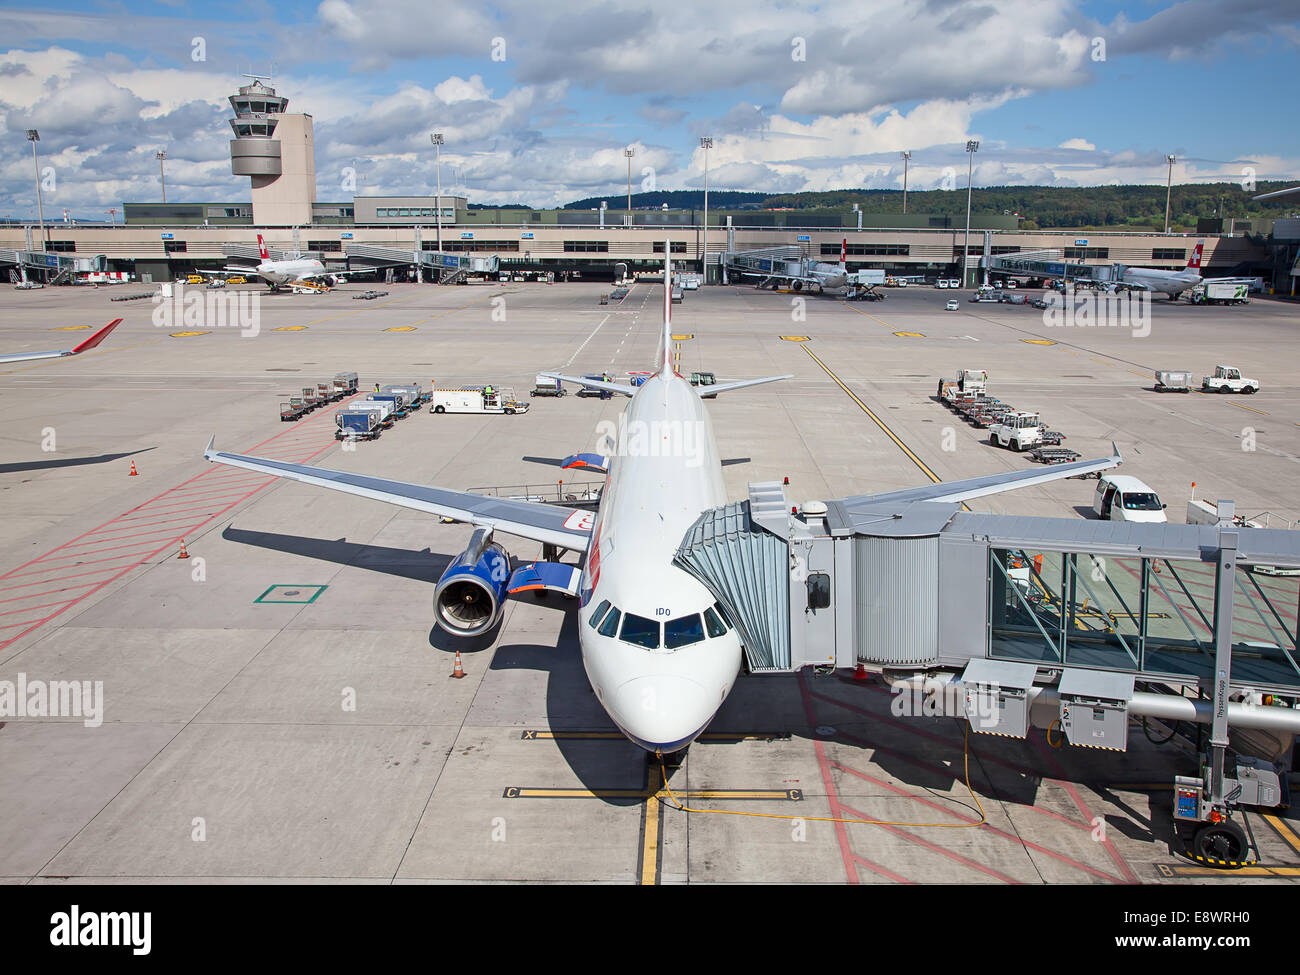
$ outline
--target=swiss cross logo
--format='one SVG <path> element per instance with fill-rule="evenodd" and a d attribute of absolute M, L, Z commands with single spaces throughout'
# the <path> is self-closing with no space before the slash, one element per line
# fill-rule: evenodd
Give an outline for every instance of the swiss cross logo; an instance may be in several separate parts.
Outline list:
<path fill-rule="evenodd" d="M 591 532 L 594 520 L 594 513 L 589 511 L 574 511 L 565 521 L 563 527 L 568 530 L 574 531 Z"/>

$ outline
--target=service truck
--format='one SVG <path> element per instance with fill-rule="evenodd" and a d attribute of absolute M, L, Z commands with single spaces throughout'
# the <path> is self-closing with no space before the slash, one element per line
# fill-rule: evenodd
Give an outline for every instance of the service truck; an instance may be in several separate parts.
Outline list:
<path fill-rule="evenodd" d="M 473 385 L 447 388 L 437 388 L 433 390 L 431 412 L 439 414 L 450 413 L 482 413 L 514 415 L 527 412 L 529 405 L 526 401 L 518 401 L 512 389 L 505 389 L 492 385 Z"/>
<path fill-rule="evenodd" d="M 1192 304 L 1228 305 L 1249 303 L 1249 283 L 1223 283 L 1212 281 L 1206 281 L 1190 290 L 1188 297 Z"/>
<path fill-rule="evenodd" d="M 1239 368 L 1222 365 L 1217 365 L 1213 375 L 1203 377 L 1201 389 L 1205 391 L 1215 390 L 1221 393 L 1237 393 L 1252 394 L 1259 390 L 1259 380 L 1244 378 Z"/>
<path fill-rule="evenodd" d="M 1003 416 L 1000 421 L 989 426 L 989 442 L 994 445 L 1009 448 L 1018 452 L 1040 445 L 1044 441 L 1043 428 L 1038 413 L 1025 411 L 1012 411 Z"/>

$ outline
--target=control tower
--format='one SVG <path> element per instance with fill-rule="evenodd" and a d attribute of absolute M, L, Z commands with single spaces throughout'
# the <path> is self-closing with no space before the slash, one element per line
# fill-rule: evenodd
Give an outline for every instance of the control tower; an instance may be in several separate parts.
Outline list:
<path fill-rule="evenodd" d="M 273 88 L 254 77 L 251 84 L 243 86 L 229 98 L 235 117 L 229 121 L 235 136 L 230 143 L 233 174 L 250 177 L 254 225 L 262 226 L 311 225 L 315 195 L 314 144 L 312 116 L 305 114 L 286 114 L 288 99 L 278 95 Z"/>

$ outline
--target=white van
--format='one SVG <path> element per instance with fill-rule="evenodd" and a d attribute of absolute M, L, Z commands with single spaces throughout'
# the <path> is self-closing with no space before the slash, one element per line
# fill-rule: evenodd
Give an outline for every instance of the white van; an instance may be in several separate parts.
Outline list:
<path fill-rule="evenodd" d="M 1164 523 L 1168 520 L 1165 511 L 1166 507 L 1151 488 L 1135 477 L 1124 475 L 1112 475 L 1102 474 L 1099 479 L 1093 502 L 1093 512 L 1099 519 L 1120 521 L 1150 523 Z"/>

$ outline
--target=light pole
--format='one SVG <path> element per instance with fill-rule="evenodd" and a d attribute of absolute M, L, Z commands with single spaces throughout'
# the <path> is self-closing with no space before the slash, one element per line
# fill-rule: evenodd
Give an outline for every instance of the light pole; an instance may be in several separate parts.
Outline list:
<path fill-rule="evenodd" d="M 432 133 L 430 142 L 435 146 L 436 156 L 437 186 L 436 206 L 437 220 L 437 249 L 441 253 L 441 191 L 440 168 L 440 148 L 444 141 L 443 133 Z"/>
<path fill-rule="evenodd" d="M 631 212 L 631 161 L 635 153 L 633 148 L 629 147 L 624 150 L 627 161 L 627 222 L 630 227 L 632 225 Z"/>
<path fill-rule="evenodd" d="M 907 214 L 907 195 L 908 173 L 908 166 L 910 158 L 912 154 L 910 150 L 901 152 L 905 167 L 904 176 L 903 199 L 903 214 Z"/>
<path fill-rule="evenodd" d="M 115 228 L 115 216 L 118 208 L 111 208 L 106 211 L 110 214 L 111 221 L 111 225 Z"/>
<path fill-rule="evenodd" d="M 1167 194 L 1165 220 L 1165 226 L 1164 230 L 1165 234 L 1169 234 L 1170 230 L 1170 206 L 1172 179 L 1172 167 L 1176 160 L 1176 156 L 1171 154 L 1167 156 L 1168 167 Z"/>
<path fill-rule="evenodd" d="M 38 205 L 38 218 L 40 229 L 42 253 L 47 249 L 45 225 L 43 219 L 43 201 L 41 191 L 40 173 L 38 159 L 37 144 L 40 140 L 38 129 L 26 130 L 26 139 L 32 143 Z"/>
<path fill-rule="evenodd" d="M 704 151 L 705 163 L 703 237 L 703 257 L 701 263 L 701 273 L 705 284 L 707 284 L 707 246 L 708 224 L 708 184 L 709 162 L 709 150 L 713 145 L 713 137 L 700 137 L 700 144 Z"/>
<path fill-rule="evenodd" d="M 963 287 L 966 286 L 968 263 L 968 252 L 971 208 L 971 186 L 973 167 L 973 156 L 978 150 L 980 143 L 976 140 L 969 140 L 966 144 L 966 150 L 968 154 L 968 194 L 965 236 L 962 258 Z"/>
<path fill-rule="evenodd" d="M 165 149 L 160 149 L 155 153 L 160 165 L 160 175 L 162 194 L 162 202 L 166 204 L 165 183 L 165 173 L 164 164 L 167 154 Z"/>

